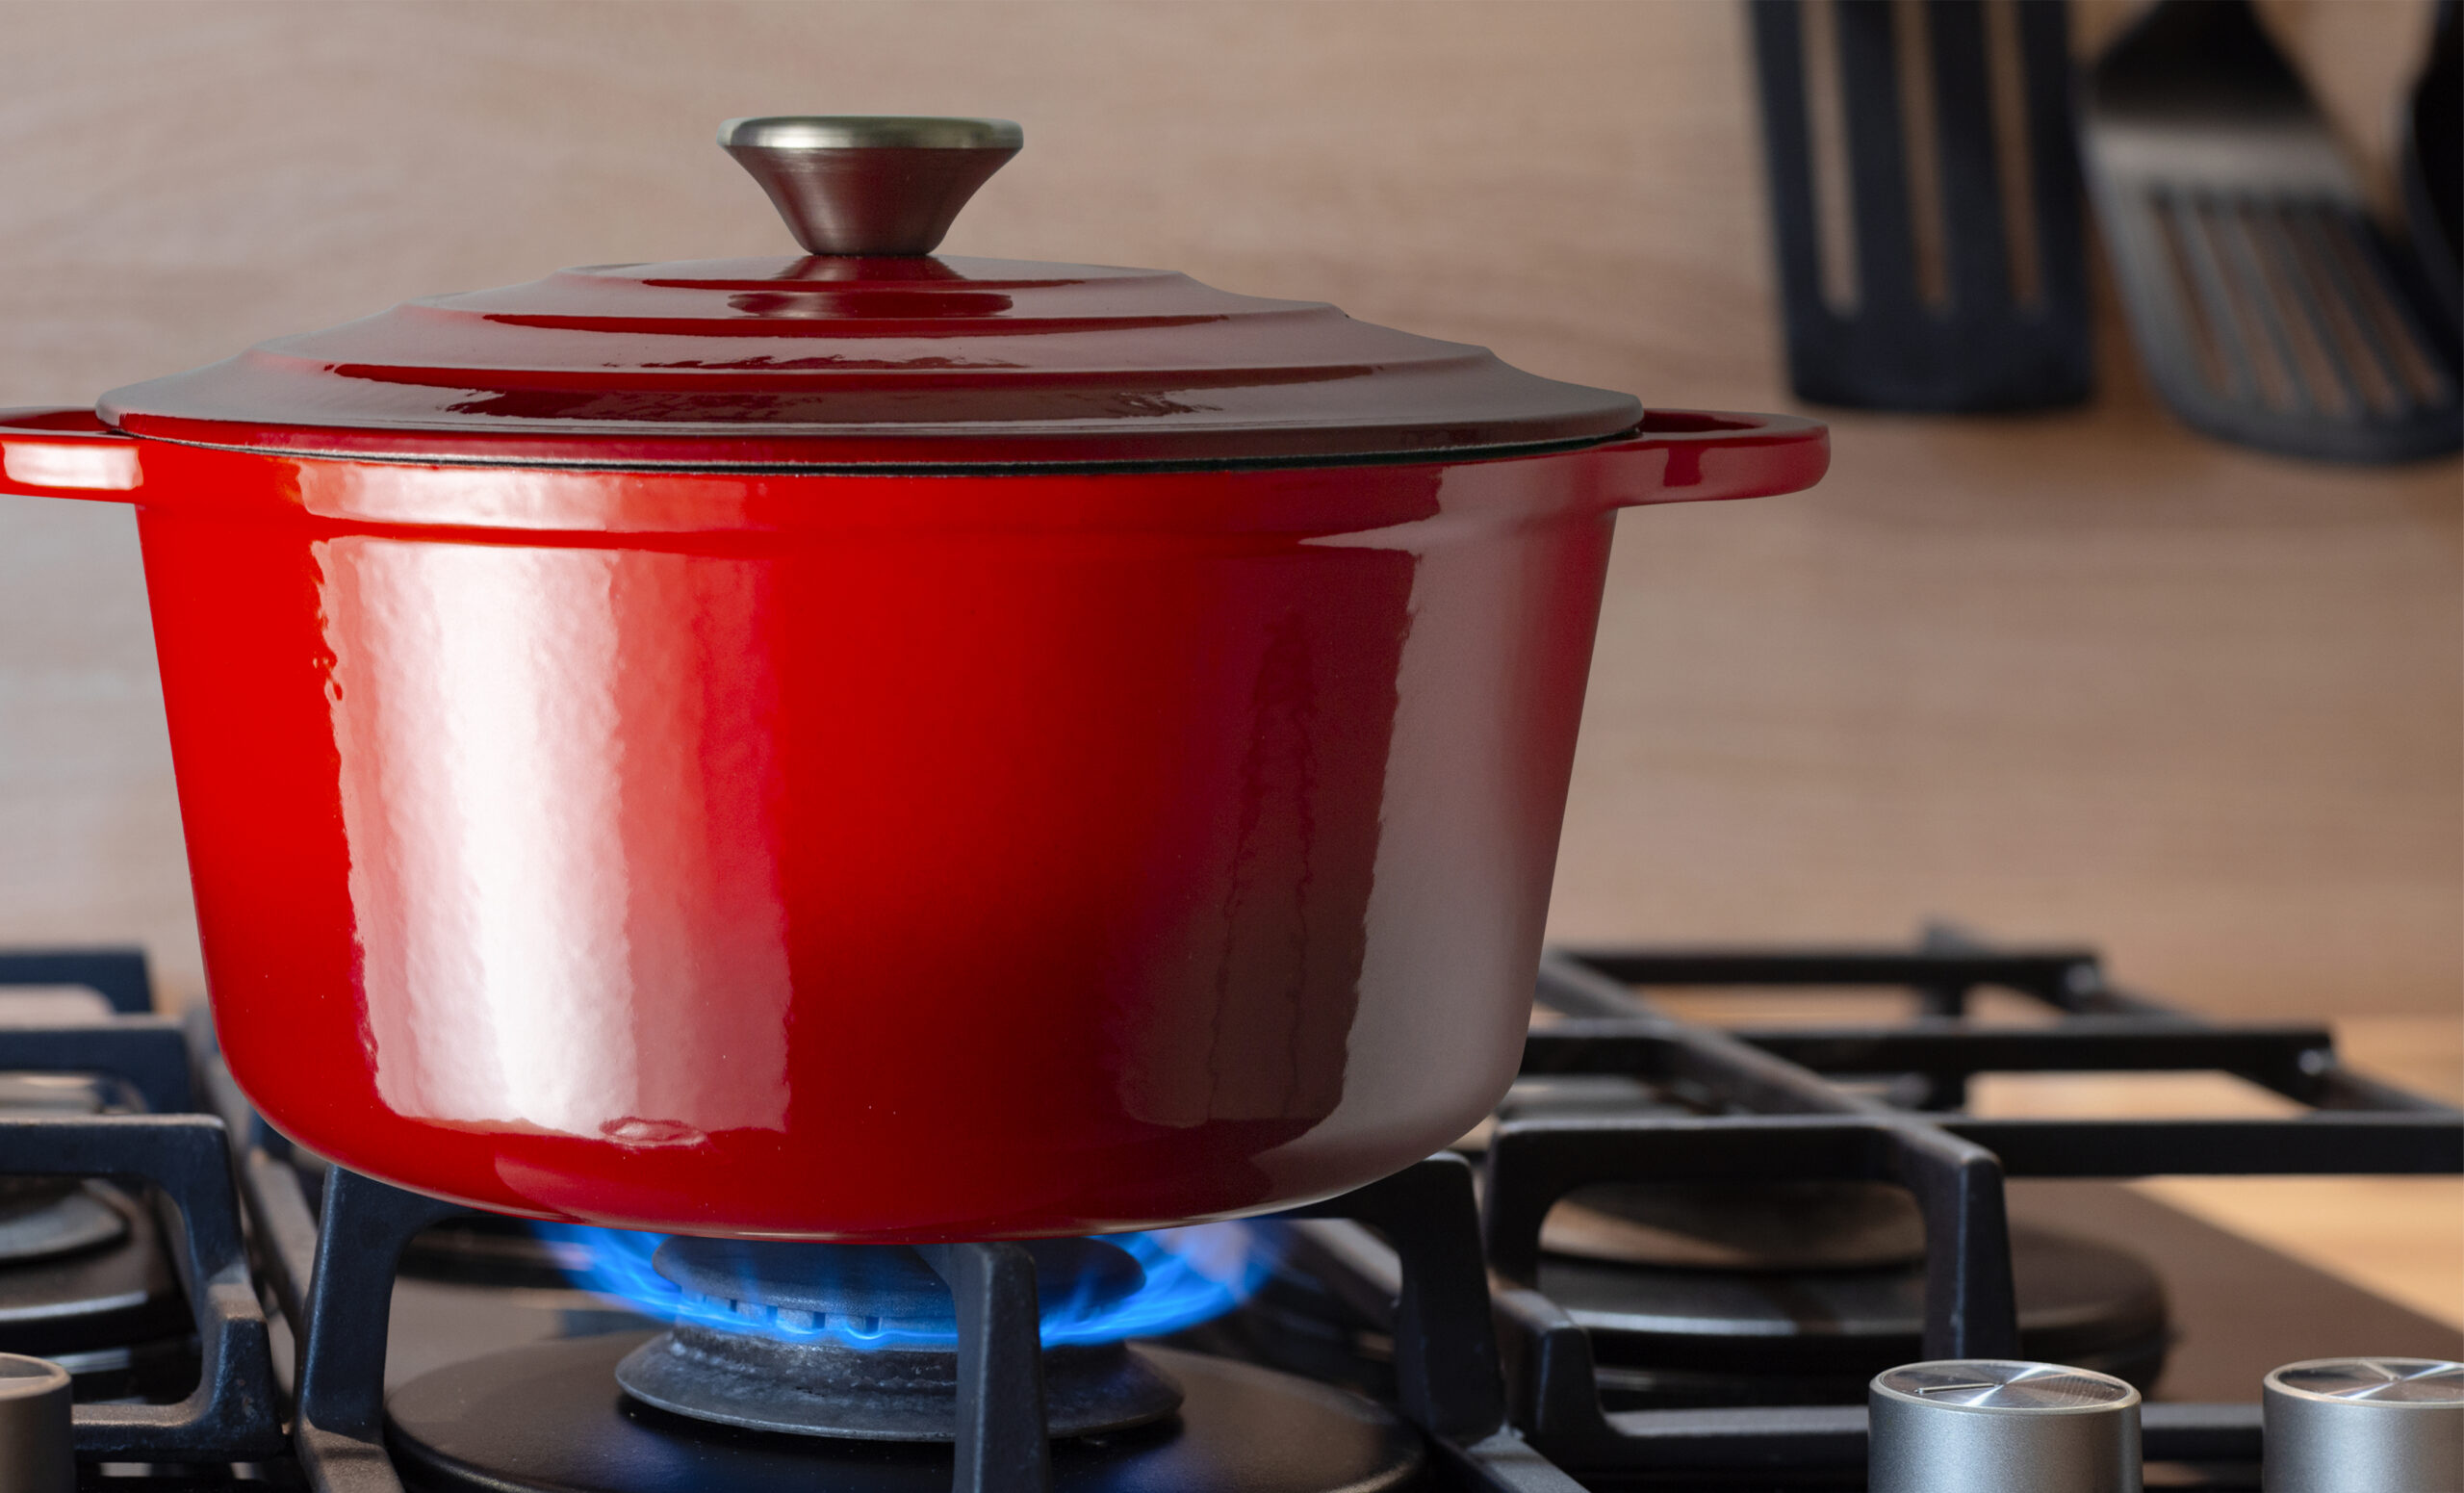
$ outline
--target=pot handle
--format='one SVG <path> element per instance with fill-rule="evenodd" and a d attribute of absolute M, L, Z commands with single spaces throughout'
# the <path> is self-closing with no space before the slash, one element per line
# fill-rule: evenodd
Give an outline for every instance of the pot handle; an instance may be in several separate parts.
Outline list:
<path fill-rule="evenodd" d="M 1830 459 L 1829 431 L 1823 423 L 1799 416 L 1687 410 L 1655 410 L 1648 412 L 1632 437 L 1594 450 L 1610 460 L 1609 489 L 1614 502 L 1624 505 L 1740 499 L 1778 495 L 1810 488 L 1826 474 Z"/>
<path fill-rule="evenodd" d="M 39 407 L 0 409 L 0 493 L 103 501 L 128 501 L 142 482 L 138 441 L 104 425 L 91 408 Z"/>

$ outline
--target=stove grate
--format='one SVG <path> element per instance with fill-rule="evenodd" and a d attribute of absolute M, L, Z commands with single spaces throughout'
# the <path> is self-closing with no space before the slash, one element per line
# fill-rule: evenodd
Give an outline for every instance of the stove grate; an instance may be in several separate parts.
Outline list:
<path fill-rule="evenodd" d="M 191 1112 L 187 1056 L 179 1024 L 154 1017 L 122 1017 L 112 1021 L 57 1027 L 0 1027 L 0 1071 L 95 1073 L 124 1082 L 151 1112 L 71 1118 L 18 1115 L 0 1117 L 0 1175 L 101 1178 L 148 1184 L 177 1217 L 180 1247 L 172 1256 L 193 1315 L 201 1359 L 200 1382 L 179 1404 L 87 1403 L 75 1408 L 73 1428 L 78 1454 L 93 1459 L 214 1463 L 251 1460 L 283 1450 L 267 1323 L 255 1293 L 232 1183 L 231 1154 L 220 1120 Z M 28 983 L 62 984 L 61 957 L 49 955 L 26 973 Z"/>
<path fill-rule="evenodd" d="M 1861 1470 L 1865 1454 L 1862 1406 L 1604 1410 L 1591 1339 L 1568 1312 L 1536 1290 L 1542 1222 L 1557 1200 L 1589 1184 L 1740 1181 L 1888 1181 L 1915 1194 L 1927 1235 L 1925 1345 L 1929 1358 L 2010 1356 L 2016 1345 L 2003 1177 L 2131 1178 L 2162 1174 L 2405 1174 L 2464 1172 L 2464 1112 L 2349 1071 L 2338 1060 L 2330 1032 L 2314 1024 L 2221 1026 L 2110 985 L 2091 951 L 1993 949 L 1942 927 L 1908 950 L 1557 949 L 1543 959 L 1539 1001 L 1567 1019 L 1533 1028 L 1526 1043 L 1525 1075 L 1615 1075 L 1681 1094 L 1706 1113 L 1504 1117 L 1488 1140 L 1486 1230 L 1515 1388 L 1515 1422 L 1540 1451 L 1581 1475 L 1678 1470 L 1717 1479 Z M 2292 1119 L 1978 1119 L 1958 1112 L 1976 1074 L 1999 1071 L 2137 1071 L 2186 1069 L 2228 1072 L 2312 1108 Z M 1826 991 L 1884 987 L 1915 991 L 1921 1015 L 1906 1023 L 1721 1029 L 1678 1019 L 1648 996 L 1652 988 L 1721 986 Z M 2256 1463 L 2257 1405 L 2157 1404 L 2144 1409 L 2148 1459 L 2188 1463 Z M 2017 1028 L 1971 1023 L 1971 994 L 1994 986 L 2052 1008 L 2054 1024 Z"/>
<path fill-rule="evenodd" d="M 2464 1172 L 2464 1113 L 2348 1070 L 2321 1024 L 2215 1024 L 2110 985 L 2090 950 L 1994 948 L 1939 929 L 1910 949 L 1631 948 L 1553 951 L 1543 961 L 1537 994 L 1555 1019 L 1533 1027 L 1523 1057 L 1526 1079 L 1619 1082 L 1623 1097 L 1568 1114 L 1510 1099 L 1473 1163 L 1444 1154 L 1346 1197 L 1278 1217 L 1326 1295 L 1366 1326 L 1394 1402 L 1426 1434 L 1441 1487 L 1543 1493 L 1617 1486 L 1857 1486 L 1864 1458 L 1864 1411 L 1855 1404 L 1605 1409 L 1591 1337 L 1537 1285 L 1541 1224 L 1558 1199 L 1591 1185 L 1743 1181 L 1890 1184 L 1913 1197 L 1926 1233 L 1924 1344 L 1929 1355 L 2009 1352 L 2017 1342 L 2004 1179 L 2318 1172 L 2385 1174 Z M 180 1257 L 207 1364 L 196 1393 L 179 1406 L 82 1405 L 76 1416 L 80 1454 L 116 1493 L 304 1481 L 318 1493 L 402 1493 L 382 1435 L 386 1310 L 401 1248 L 418 1231 L 463 1211 L 297 1155 L 249 1109 L 214 1052 L 209 1023 L 175 1024 L 128 1004 L 145 986 L 141 955 L 66 950 L 0 957 L 0 985 L 78 983 L 104 990 L 121 1017 L 87 1026 L 0 1028 L 0 1070 L 108 1074 L 142 1113 L 74 1119 L 0 1118 L 0 1173 L 120 1177 L 150 1184 L 179 1212 Z M 1035 1312 L 1005 1245 L 937 1250 L 971 1326 L 974 1439 L 954 1473 L 961 1493 L 1034 1489 L 1042 1425 L 1035 1382 Z M 2189 1069 L 2232 1073 L 2308 1108 L 2297 1118 L 2246 1120 L 1983 1120 L 1964 1110 L 1973 1079 L 1984 1072 Z M 1912 1020 L 1726 1028 L 1675 1016 L 1654 990 L 1706 987 L 1905 988 L 1917 995 Z M 2256 1405 L 2152 1403 L 2144 1411 L 2150 1460 L 2226 1466 L 2256 1461 Z M 301 1364 L 286 1457 L 259 1286 L 292 1325 Z M 1972 996 L 1998 987 L 2046 1008 L 2047 1024 L 2014 1029 L 1972 1020 Z"/>

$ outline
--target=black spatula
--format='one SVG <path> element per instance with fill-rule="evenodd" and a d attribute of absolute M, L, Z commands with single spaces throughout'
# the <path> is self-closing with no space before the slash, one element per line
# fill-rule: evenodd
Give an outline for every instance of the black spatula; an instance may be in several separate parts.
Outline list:
<path fill-rule="evenodd" d="M 2359 183 L 2300 80 L 2267 37 L 2246 0 L 2164 0 L 2122 36 L 2092 68 L 2082 116 L 2090 185 L 2139 353 L 2159 392 L 2189 425 L 2225 439 L 2282 452 L 2348 462 L 2392 461 L 2437 454 L 2464 445 L 2454 352 L 2408 256 L 2400 256 L 2370 222 Z"/>
<path fill-rule="evenodd" d="M 2015 410 L 2077 402 L 2089 392 L 2091 374 L 2081 205 L 2073 134 L 2066 13 L 2060 0 L 1754 0 L 1751 11 L 1791 384 L 1801 399 L 1837 405 L 1925 412 Z"/>

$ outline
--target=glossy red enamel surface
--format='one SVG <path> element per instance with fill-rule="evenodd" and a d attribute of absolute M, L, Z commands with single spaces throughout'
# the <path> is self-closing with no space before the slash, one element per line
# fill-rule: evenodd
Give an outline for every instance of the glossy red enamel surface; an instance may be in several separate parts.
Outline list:
<path fill-rule="evenodd" d="M 337 328 L 275 340 L 219 364 L 116 391 L 103 399 L 104 416 L 134 433 L 249 449 L 400 456 L 705 466 L 777 463 L 1142 463 L 1442 454 L 1604 439 L 1634 427 L 1642 409 L 1630 396 L 1538 378 L 1484 350 L 1356 322 L 1327 304 L 1245 297 L 1161 270 L 955 258 L 818 257 L 585 267 L 520 286 L 418 300 Z"/>
<path fill-rule="evenodd" d="M 216 1020 L 238 1082 L 277 1127 L 342 1164 L 500 1211 L 674 1230 L 901 1241 L 1107 1231 L 1265 1209 L 1365 1183 L 1450 1142 L 1495 1103 L 1518 1058 L 1615 506 L 1791 490 L 1820 476 L 1821 430 L 1802 421 L 1674 415 L 1659 435 L 1573 453 L 1473 463 L 1150 475 L 882 477 L 465 469 L 355 463 L 192 449 L 0 418 L 11 488 L 136 501 Z M 127 484 L 29 481 L 117 470 Z"/>

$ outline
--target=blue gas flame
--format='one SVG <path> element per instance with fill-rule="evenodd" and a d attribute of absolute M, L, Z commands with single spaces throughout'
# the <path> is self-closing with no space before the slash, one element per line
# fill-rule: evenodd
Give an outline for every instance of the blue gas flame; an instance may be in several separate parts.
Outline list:
<path fill-rule="evenodd" d="M 1247 1298 L 1269 1274 L 1274 1257 L 1268 1228 L 1226 1222 L 1099 1238 L 1133 1254 L 1146 1274 L 1143 1286 L 1124 1299 L 1098 1304 L 1081 1294 L 1040 1301 L 1040 1336 L 1044 1346 L 1101 1343 L 1168 1334 L 1220 1316 Z M 953 1349 L 955 1333 L 875 1322 L 869 1331 L 835 1314 L 809 1326 L 752 1303 L 737 1305 L 684 1292 L 654 1270 L 652 1256 L 667 1235 L 538 1222 L 530 1226 L 554 1248 L 571 1283 L 654 1320 L 757 1333 L 786 1341 L 830 1340 L 860 1348 Z"/>

